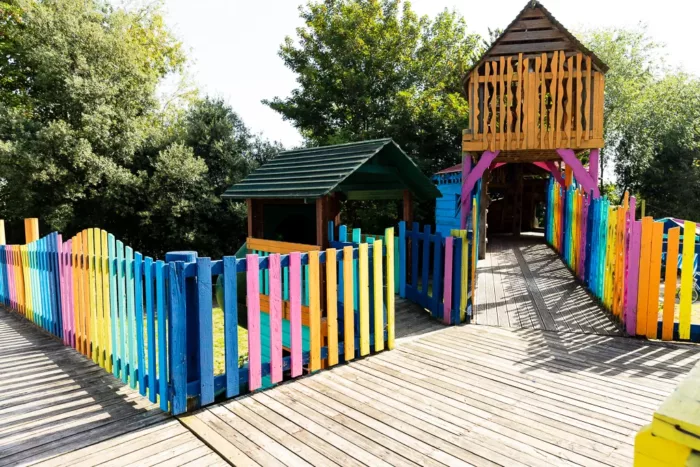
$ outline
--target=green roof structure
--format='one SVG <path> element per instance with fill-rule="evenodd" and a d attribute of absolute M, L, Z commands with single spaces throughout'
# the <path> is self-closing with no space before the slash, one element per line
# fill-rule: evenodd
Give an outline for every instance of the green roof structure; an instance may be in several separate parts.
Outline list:
<path fill-rule="evenodd" d="M 226 199 L 316 199 L 334 192 L 343 192 L 350 199 L 384 199 L 399 198 L 404 190 L 408 190 L 420 199 L 434 199 L 441 196 L 439 191 L 410 158 L 391 138 L 287 151 L 282 152 L 276 157 L 256 170 L 238 184 L 232 186 L 222 195 Z"/>

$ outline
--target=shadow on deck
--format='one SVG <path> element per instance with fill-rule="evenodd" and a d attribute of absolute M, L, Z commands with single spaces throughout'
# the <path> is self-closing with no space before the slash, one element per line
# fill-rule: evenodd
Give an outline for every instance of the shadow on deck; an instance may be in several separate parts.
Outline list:
<path fill-rule="evenodd" d="M 186 459 L 194 460 L 214 453 L 173 418 L 164 413 L 154 404 L 86 358 L 16 315 L 0 309 L 0 465 L 31 465 L 45 463 L 52 465 L 94 465 L 111 461 L 123 466 L 134 461 L 146 466 L 159 462 L 184 464 Z"/>
<path fill-rule="evenodd" d="M 620 327 L 576 279 L 557 254 L 546 245 L 541 235 L 531 234 L 519 238 L 500 236 L 489 238 L 486 259 L 478 263 L 478 282 L 476 302 L 476 323 L 493 326 L 605 335 L 623 335 Z"/>

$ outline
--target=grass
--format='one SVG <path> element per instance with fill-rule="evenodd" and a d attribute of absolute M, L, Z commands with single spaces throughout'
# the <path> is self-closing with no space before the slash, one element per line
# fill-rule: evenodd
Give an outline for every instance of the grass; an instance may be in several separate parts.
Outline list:
<path fill-rule="evenodd" d="M 214 365 L 214 374 L 223 374 L 225 371 L 225 350 L 224 321 L 223 310 L 219 307 L 215 307 L 213 311 Z M 239 368 L 248 361 L 248 331 L 244 328 L 238 325 L 238 344 Z"/>

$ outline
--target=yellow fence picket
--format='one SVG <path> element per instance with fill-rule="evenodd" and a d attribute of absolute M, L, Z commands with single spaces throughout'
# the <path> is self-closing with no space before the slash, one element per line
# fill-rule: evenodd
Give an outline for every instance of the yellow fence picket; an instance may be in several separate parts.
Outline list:
<path fill-rule="evenodd" d="M 696 226 L 695 222 L 685 221 L 684 228 L 682 261 L 681 280 L 680 312 L 679 329 L 679 335 L 680 339 L 689 339 L 690 337 L 693 286 L 694 274 L 695 235 L 694 236 Z"/>

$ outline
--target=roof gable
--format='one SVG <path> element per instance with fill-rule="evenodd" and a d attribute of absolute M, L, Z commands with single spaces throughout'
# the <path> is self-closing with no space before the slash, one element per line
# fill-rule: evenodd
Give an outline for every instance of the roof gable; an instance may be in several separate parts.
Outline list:
<path fill-rule="evenodd" d="M 351 187 L 375 182 L 377 186 L 366 189 L 388 189 L 400 187 L 408 189 L 420 198 L 429 199 L 439 197 L 440 193 L 430 181 L 392 139 L 383 139 L 329 146 L 302 149 L 282 152 L 276 157 L 250 174 L 242 181 L 226 190 L 222 197 L 234 199 L 284 198 L 305 199 L 318 198 L 334 191 L 344 191 Z"/>
<path fill-rule="evenodd" d="M 595 68 L 604 73 L 608 71 L 608 66 L 586 47 L 571 33 L 538 1 L 531 0 L 523 9 L 498 38 L 486 51 L 475 65 L 465 75 L 465 82 L 473 69 L 481 66 L 487 59 L 496 57 L 517 55 L 521 53 L 525 56 L 536 55 L 549 52 L 562 51 L 569 53 L 580 52 L 590 57 Z"/>

